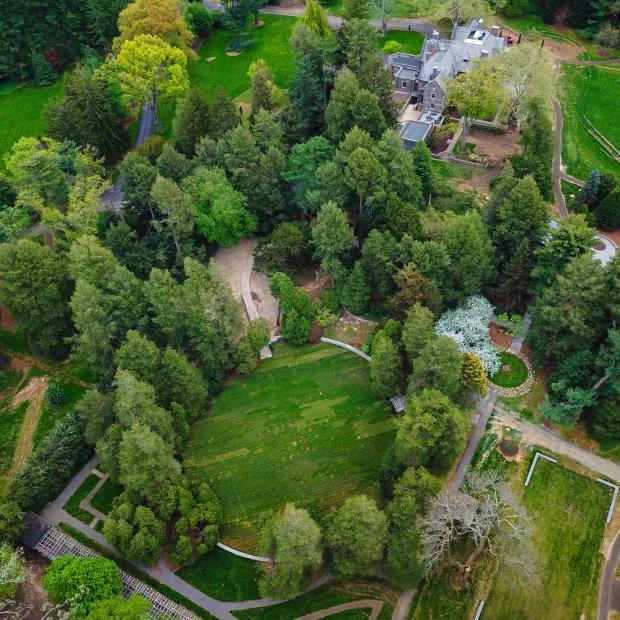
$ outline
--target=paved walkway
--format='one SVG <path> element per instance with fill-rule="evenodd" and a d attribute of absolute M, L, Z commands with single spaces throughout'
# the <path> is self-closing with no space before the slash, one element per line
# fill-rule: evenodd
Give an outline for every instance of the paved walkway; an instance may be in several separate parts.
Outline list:
<path fill-rule="evenodd" d="M 608 554 L 608 559 L 604 565 L 599 590 L 598 609 L 597 620 L 608 620 L 609 612 L 610 608 L 620 611 L 620 581 L 615 577 L 616 567 L 620 553 L 620 530 L 616 535 Z"/>
<path fill-rule="evenodd" d="M 438 30 L 438 26 L 426 20 L 410 18 L 397 18 L 391 17 L 386 19 L 386 26 L 387 30 L 400 30 L 405 31 L 410 30 L 420 32 L 425 36 L 430 38 L 434 30 Z M 269 5 L 261 9 L 261 13 L 273 14 L 283 16 L 298 17 L 304 14 L 306 7 L 282 7 Z M 204 6 L 211 10 L 220 11 L 224 10 L 223 4 L 209 0 L 203 0 Z M 339 28 L 342 24 L 344 20 L 341 16 L 328 15 L 329 24 L 334 28 Z M 377 29 L 381 29 L 381 20 L 377 19 L 370 19 L 370 23 L 374 25 Z"/>
<path fill-rule="evenodd" d="M 563 121 L 563 115 L 560 103 L 556 98 L 553 98 L 553 105 L 555 120 L 555 140 L 554 155 L 552 169 L 552 175 L 555 200 L 558 211 L 558 215 L 562 218 L 568 217 L 568 213 L 565 200 L 561 186 L 561 181 L 563 177 L 562 166 L 562 143 Z"/>
<path fill-rule="evenodd" d="M 495 411 L 497 420 L 520 431 L 525 442 L 530 445 L 539 445 L 557 454 L 568 457 L 589 469 L 620 483 L 620 465 L 601 457 L 570 442 L 544 426 L 531 423 L 522 419 L 499 404 L 495 404 Z"/>
<path fill-rule="evenodd" d="M 346 612 L 350 610 L 363 609 L 372 608 L 372 613 L 368 616 L 368 620 L 376 620 L 383 606 L 383 601 L 368 599 L 364 599 L 335 606 L 298 617 L 297 620 L 319 620 L 326 617 Z"/>

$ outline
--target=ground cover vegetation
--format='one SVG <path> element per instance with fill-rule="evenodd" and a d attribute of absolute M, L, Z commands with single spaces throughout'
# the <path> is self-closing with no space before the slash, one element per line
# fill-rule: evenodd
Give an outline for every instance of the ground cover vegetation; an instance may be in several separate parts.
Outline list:
<path fill-rule="evenodd" d="M 561 464 L 554 464 L 540 460 L 528 488 L 522 486 L 534 453 L 521 462 L 507 461 L 497 449 L 498 434 L 488 433 L 481 443 L 474 467 L 482 471 L 500 471 L 531 517 L 530 551 L 527 557 L 534 570 L 534 576 L 519 585 L 510 566 L 501 563 L 501 552 L 483 558 L 475 569 L 472 581 L 465 587 L 454 588 L 451 584 L 449 565 L 444 566 L 425 581 L 414 601 L 411 613 L 412 620 L 444 614 L 457 619 L 470 617 L 476 610 L 479 600 L 485 600 L 485 608 L 495 618 L 534 617 L 542 611 L 550 618 L 559 618 L 586 610 L 595 613 L 599 572 L 602 559 L 599 549 L 604 530 L 609 501 L 609 491 L 591 478 L 584 477 Z M 456 546 L 457 563 L 471 552 L 471 548 Z M 510 546 L 511 560 L 516 560 L 516 547 Z M 567 595 L 574 591 L 575 597 Z"/>
<path fill-rule="evenodd" d="M 127 560 L 154 564 L 164 550 L 197 587 L 226 598 L 243 597 L 256 587 L 259 595 L 286 599 L 301 593 L 324 567 L 341 579 L 366 578 L 384 569 L 397 588 L 411 587 L 445 567 L 440 590 L 461 601 L 485 566 L 511 565 L 525 585 L 531 580 L 524 561 L 531 549 L 531 506 L 493 473 L 474 473 L 457 493 L 441 483 L 466 445 L 470 408 L 502 363 L 487 334 L 493 308 L 512 314 L 530 307 L 533 323 L 528 339 L 535 362 L 554 366 L 545 416 L 575 423 L 582 411 L 598 436 L 618 437 L 619 259 L 604 266 L 591 259 L 594 235 L 591 216 L 613 223 L 617 192 L 602 174 L 591 176 L 578 198 L 587 208 L 550 229 L 552 135 L 547 110 L 550 89 L 542 88 L 547 58 L 534 48 L 480 64 L 450 86 L 468 124 L 476 116 L 502 113 L 512 123 L 523 122 L 522 151 L 508 160 L 485 202 L 451 186 L 423 143 L 405 152 L 395 128 L 391 75 L 377 51 L 381 38 L 367 19 L 373 12 L 382 20 L 389 8 L 346 2 L 342 28 L 332 31 L 323 7 L 311 0 L 299 20 L 269 18 L 256 28 L 258 3 L 242 0 L 215 17 L 201 9 L 182 10 L 173 0 L 138 1 L 119 8 L 118 26 L 101 47 L 111 50 L 104 63 L 95 58 L 66 77 L 62 99 L 48 110 L 49 136 L 19 139 L 10 149 L 0 187 L 0 299 L 18 325 L 18 346 L 70 363 L 91 379 L 82 398 L 64 416 L 58 385 L 50 389 L 39 444 L 0 502 L 0 535 L 15 540 L 24 511 L 41 509 L 95 450 L 110 482 L 98 501 L 108 515 L 102 533 Z M 281 337 L 273 358 L 257 367 L 259 351 L 270 341 L 270 327 L 262 320 L 247 325 L 227 281 L 209 257 L 218 248 L 257 234 L 256 267 L 266 272 L 282 310 Z M 378 319 L 366 345 L 370 363 L 334 347 L 311 346 L 342 311 Z M 256 584 L 232 589 L 222 582 L 247 574 L 234 561 L 220 562 L 212 551 L 221 534 L 271 560 L 258 566 Z M 144 106 L 163 131 L 123 157 L 127 142 L 123 119 Z M 337 599 L 332 590 L 324 600 L 314 593 L 273 608 L 241 612 L 240 617 L 274 617 Z M 101 211 L 101 198 L 112 185 L 107 166 L 117 162 L 122 209 Z M 295 270 L 318 270 L 319 299 L 294 284 Z M 453 2 L 441 7 L 442 16 L 456 24 L 480 8 Z M 39 220 L 49 229 L 55 243 L 47 245 L 23 237 L 31 222 Z M 493 109 L 480 109 L 467 87 L 482 75 Z M 191 45 L 218 21 L 225 26 L 197 56 Z M 39 54 L 31 61 L 39 81 L 53 77 Z M 403 415 L 391 417 L 386 399 L 401 394 Z M 216 82 L 228 80 L 244 101 L 234 102 Z M 271 33 L 278 38 L 269 57 L 263 51 Z M 218 45 L 217 59 L 207 62 L 208 45 Z M 52 598 L 67 604 L 66 591 L 53 591 Z M 96 113 L 84 103 L 97 100 Z"/>

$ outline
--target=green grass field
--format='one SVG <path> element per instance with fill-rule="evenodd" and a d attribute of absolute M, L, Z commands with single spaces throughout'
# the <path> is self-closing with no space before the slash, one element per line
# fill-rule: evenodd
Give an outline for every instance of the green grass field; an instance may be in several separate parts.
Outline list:
<path fill-rule="evenodd" d="M 45 87 L 39 87 L 32 85 L 19 85 L 6 81 L 0 84 L 0 141 L 0 171 L 5 169 L 4 157 L 14 143 L 23 136 L 35 136 L 45 131 L 46 124 L 43 113 L 45 106 L 49 103 L 59 98 L 62 92 L 62 77 L 55 84 Z"/>
<path fill-rule="evenodd" d="M 493 383 L 501 387 L 508 388 L 513 388 L 522 384 L 528 378 L 528 372 L 526 364 L 517 356 L 507 351 L 503 351 L 499 354 L 501 365 L 500 371 L 490 378 Z"/>
<path fill-rule="evenodd" d="M 384 603 L 378 616 L 378 620 L 389 620 L 397 600 L 397 594 L 383 582 L 370 582 L 354 581 L 329 583 L 313 591 L 281 604 L 266 607 L 233 612 L 235 617 L 241 620 L 290 620 L 317 611 L 361 599 L 382 600 Z M 344 618 L 350 620 L 370 617 L 370 607 L 363 610 L 356 610 L 356 614 L 350 615 L 339 614 L 328 616 L 331 618 Z"/>
<path fill-rule="evenodd" d="M 93 497 L 90 502 L 92 507 L 106 515 L 112 510 L 112 503 L 115 498 L 122 493 L 124 489 L 122 485 L 108 478 Z"/>
<path fill-rule="evenodd" d="M 564 65 L 559 82 L 559 94 L 564 116 L 563 147 L 563 161 L 569 173 L 579 178 L 586 179 L 594 168 L 598 168 L 601 172 L 613 172 L 620 180 L 620 163 L 616 162 L 607 155 L 588 131 L 588 124 L 584 121 L 584 116 L 611 142 L 620 150 L 620 116 L 617 112 L 617 102 L 620 98 L 620 69 L 607 67 L 581 67 Z"/>
<path fill-rule="evenodd" d="M 420 33 L 416 31 L 406 31 L 394 30 L 392 31 L 387 31 L 384 37 L 379 37 L 377 41 L 377 48 L 381 50 L 387 41 L 396 41 L 402 45 L 402 51 L 409 54 L 420 54 L 424 40 L 424 36 Z"/>
<path fill-rule="evenodd" d="M 248 70 L 252 62 L 262 57 L 273 72 L 275 83 L 281 88 L 287 88 L 294 71 L 293 56 L 289 41 L 290 36 L 296 21 L 293 17 L 262 14 L 260 19 L 265 23 L 260 28 L 250 29 L 250 35 L 255 41 L 254 46 L 237 56 L 227 56 L 226 52 L 231 36 L 231 32 L 223 29 L 216 29 L 211 37 L 202 45 L 198 60 L 188 63 L 188 72 L 192 85 L 201 88 L 209 100 L 213 100 L 217 86 L 223 86 L 229 97 L 234 98 L 249 89 L 250 85 Z M 163 102 L 159 108 L 163 136 L 168 137 L 171 131 L 175 105 L 173 102 Z M 207 58 L 215 58 L 210 63 Z"/>
<path fill-rule="evenodd" d="M 493 563 L 483 558 L 474 573 L 474 582 L 466 589 L 456 592 L 448 585 L 445 578 L 435 577 L 421 587 L 412 606 L 410 620 L 427 620 L 432 619 L 471 620 L 479 600 L 486 599 L 482 618 L 497 620 L 564 620 L 582 616 L 591 620 L 596 617 L 599 572 L 602 560 L 599 550 L 610 500 L 610 490 L 599 483 L 565 468 L 561 463 L 554 464 L 540 459 L 528 488 L 523 487 L 523 483 L 533 455 L 519 463 L 506 461 L 497 450 L 492 449 L 483 468 L 499 468 L 511 478 L 516 492 L 523 492 L 522 500 L 535 524 L 534 544 L 539 556 L 538 579 L 522 589 L 515 587 L 515 576 L 501 571 L 493 578 Z"/>
<path fill-rule="evenodd" d="M 288 501 L 309 509 L 312 515 L 318 518 L 350 496 L 359 493 L 378 495 L 378 471 L 385 452 L 393 440 L 395 429 L 388 404 L 375 396 L 371 389 L 368 363 L 351 353 L 330 344 L 295 348 L 279 343 L 274 357 L 261 363 L 253 375 L 230 382 L 205 417 L 194 425 L 186 453 L 185 463 L 193 479 L 207 481 L 223 503 L 225 513 L 222 534 L 223 541 L 247 551 L 253 551 L 256 542 L 255 521 L 262 511 L 281 508 Z"/>
<path fill-rule="evenodd" d="M 30 402 L 24 401 L 13 410 L 8 402 L 4 403 L 0 408 L 0 473 L 4 472 L 10 467 L 13 457 L 17 438 L 22 425 L 25 412 Z"/>
<path fill-rule="evenodd" d="M 549 620 L 565 620 L 569 618 L 579 618 L 582 613 L 588 618 L 596 618 L 599 572 L 603 557 L 599 550 L 610 500 L 610 491 L 601 484 L 567 469 L 560 464 L 554 464 L 540 460 L 522 500 L 537 525 L 535 544 L 541 557 L 540 582 L 534 587 L 530 587 L 524 592 L 514 588 L 514 579 L 501 575 L 496 579 L 485 605 L 485 617 L 501 620 L 531 620 L 542 618 Z"/>
<path fill-rule="evenodd" d="M 54 426 L 74 409 L 75 405 L 82 397 L 85 391 L 82 387 L 73 383 L 62 381 L 57 382 L 64 389 L 67 399 L 66 404 L 59 406 L 52 405 L 45 399 L 44 399 L 38 424 L 34 436 L 34 447 L 36 448 L 46 436 L 50 433 Z"/>
<path fill-rule="evenodd" d="M 256 581 L 257 564 L 253 561 L 236 556 L 215 546 L 213 551 L 201 556 L 191 565 L 182 568 L 176 573 L 182 578 L 206 594 L 222 601 L 239 601 L 256 599 L 260 598 Z"/>
<path fill-rule="evenodd" d="M 100 480 L 98 476 L 91 474 L 84 481 L 70 498 L 64 506 L 64 509 L 70 514 L 84 523 L 89 524 L 93 521 L 93 517 L 91 514 L 80 507 L 80 502 L 85 499 Z"/>

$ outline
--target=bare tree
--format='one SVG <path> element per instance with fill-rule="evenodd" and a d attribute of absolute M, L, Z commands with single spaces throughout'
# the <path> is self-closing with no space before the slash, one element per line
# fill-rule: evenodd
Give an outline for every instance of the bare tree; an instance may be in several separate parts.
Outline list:
<path fill-rule="evenodd" d="M 485 472 L 470 472 L 465 478 L 462 491 L 447 489 L 437 497 L 422 523 L 424 555 L 428 573 L 445 563 L 454 569 L 453 584 L 457 589 L 466 585 L 475 563 L 485 552 L 494 557 L 498 565 L 519 575 L 521 581 L 531 581 L 536 575 L 536 554 L 532 544 L 533 523 L 525 508 L 514 495 L 498 471 Z M 468 539 L 476 546 L 463 563 L 453 555 L 454 545 Z"/>

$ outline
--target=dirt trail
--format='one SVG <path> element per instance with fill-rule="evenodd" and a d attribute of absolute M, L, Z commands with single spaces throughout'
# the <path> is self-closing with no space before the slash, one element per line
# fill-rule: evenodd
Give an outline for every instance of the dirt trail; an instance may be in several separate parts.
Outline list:
<path fill-rule="evenodd" d="M 16 407 L 20 404 L 27 401 L 29 402 L 17 440 L 12 462 L 10 467 L 4 475 L 5 479 L 10 480 L 14 477 L 24 464 L 32 452 L 34 434 L 39 421 L 42 403 L 47 387 L 49 380 L 48 376 L 32 378 L 26 387 L 19 391 L 12 400 L 12 406 Z"/>

